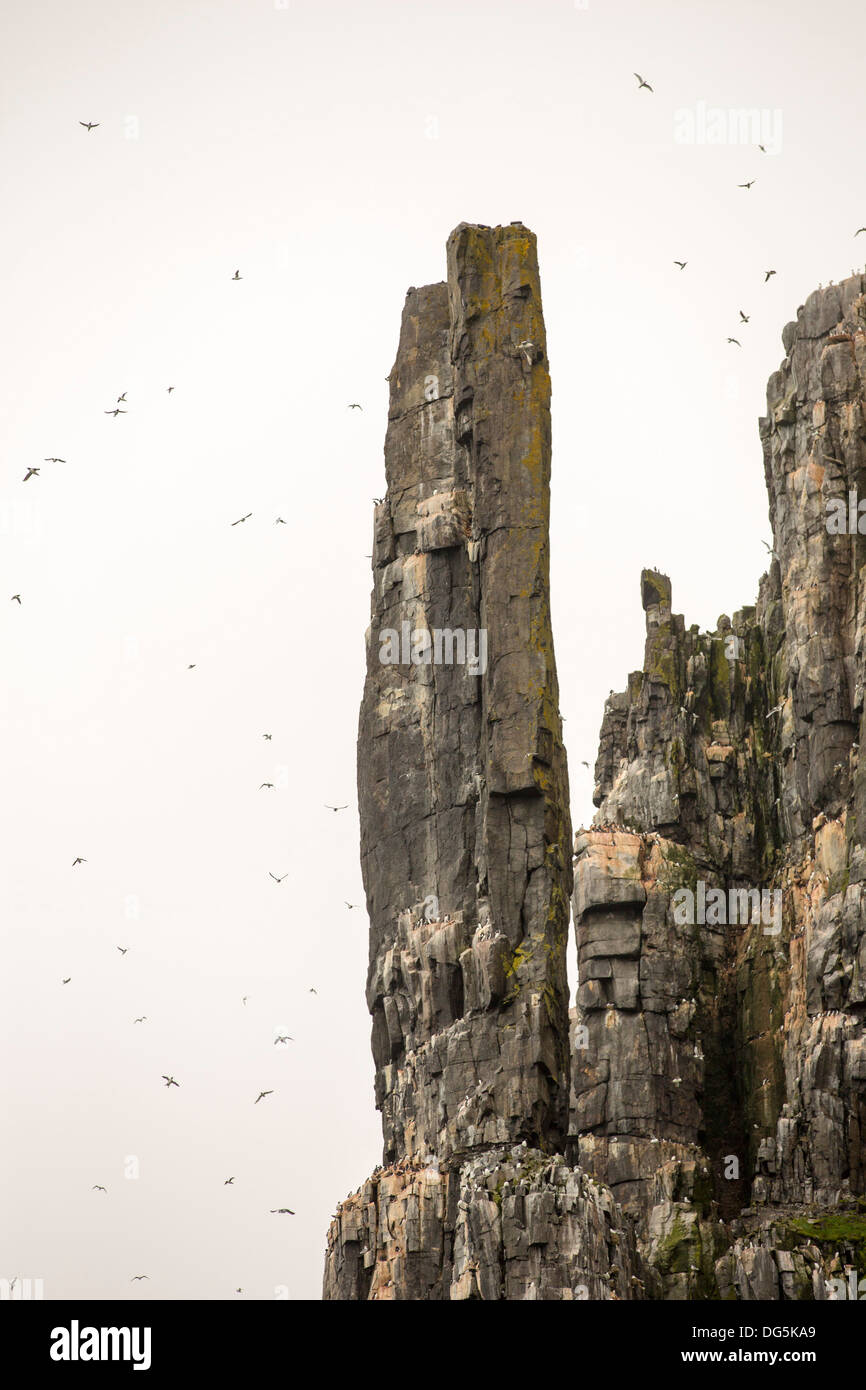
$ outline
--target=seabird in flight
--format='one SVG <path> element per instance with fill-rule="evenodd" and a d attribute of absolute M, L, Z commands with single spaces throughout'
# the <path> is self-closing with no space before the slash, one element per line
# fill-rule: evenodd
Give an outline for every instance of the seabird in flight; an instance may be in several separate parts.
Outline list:
<path fill-rule="evenodd" d="M 83 122 L 79 121 L 79 124 L 89 131 L 93 129 L 98 127 L 101 123 Z"/>
<path fill-rule="evenodd" d="M 169 1087 L 173 1085 L 179 1088 L 179 1083 L 177 1083 L 173 1076 L 167 1076 L 164 1074 L 162 1074 L 162 1079 L 166 1082 L 166 1086 Z"/>
<path fill-rule="evenodd" d="M 256 1104 L 263 1098 L 273 1093 L 273 1090 L 264 1090 L 260 1092 L 255 1101 L 254 1104 Z"/>
<path fill-rule="evenodd" d="M 39 475 L 41 470 L 37 467 L 28 467 L 27 472 L 23 479 L 24 482 L 28 481 L 30 477 Z"/>
<path fill-rule="evenodd" d="M 638 90 L 645 88 L 651 92 L 654 90 L 651 86 L 639 73 L 635 72 L 633 75 L 638 79 L 639 85 Z"/>

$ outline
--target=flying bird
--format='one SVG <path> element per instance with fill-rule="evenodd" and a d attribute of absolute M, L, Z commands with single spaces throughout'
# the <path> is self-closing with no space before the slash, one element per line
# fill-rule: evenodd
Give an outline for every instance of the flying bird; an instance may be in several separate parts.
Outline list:
<path fill-rule="evenodd" d="M 134 1019 L 134 1024 L 142 1023 L 147 1020 L 147 1016 L 141 1016 Z"/>
<path fill-rule="evenodd" d="M 122 413 L 129 413 L 117 407 L 115 409 L 111 410 L 104 411 L 105 414 L 115 416 L 115 417 Z"/>
<path fill-rule="evenodd" d="M 682 271 L 686 268 L 687 262 L 680 261 L 678 260 L 674 260 L 673 264 L 677 265 Z"/>
<path fill-rule="evenodd" d="M 294 1215 L 295 1213 L 292 1209 L 284 1208 L 278 1209 L 271 1209 L 271 1214 L 287 1214 Z"/>
<path fill-rule="evenodd" d="M 179 1087 L 179 1083 L 177 1083 L 173 1076 L 168 1076 L 162 1073 L 162 1079 L 166 1082 L 166 1086 L 169 1087 L 173 1086 Z"/>
<path fill-rule="evenodd" d="M 93 1185 L 92 1190 L 98 1190 L 105 1193 L 108 1190 L 104 1186 L 98 1185 Z"/>
<path fill-rule="evenodd" d="M 314 987 L 310 987 L 309 992 L 317 995 L 317 991 Z"/>
<path fill-rule="evenodd" d="M 54 457 L 44 459 L 44 461 L 53 462 L 51 463 L 58 462 L 66 462 L 66 460 L 61 458 Z"/>
<path fill-rule="evenodd" d="M 272 734 L 268 733 L 265 733 L 262 735 L 265 740 L 272 740 Z"/>
<path fill-rule="evenodd" d="M 280 883 L 286 878 L 288 877 L 288 873 L 281 876 L 276 876 L 270 871 L 268 871 L 270 876 L 275 882 Z"/>
<path fill-rule="evenodd" d="M 325 808 L 337 812 L 342 809 L 348 809 L 348 804 L 340 806 L 332 806 L 328 804 L 325 804 Z"/>
<path fill-rule="evenodd" d="M 351 910 L 354 908 L 358 907 L 361 905 L 353 904 L 345 900 L 344 902 L 348 909 Z"/>
<path fill-rule="evenodd" d="M 740 188 L 744 188 L 747 190 L 749 190 L 757 180 L 752 180 L 739 185 L 737 186 Z"/>
<path fill-rule="evenodd" d="M 123 955 L 127 953 L 129 948 L 123 948 L 117 945 L 116 949 Z"/>
<path fill-rule="evenodd" d="M 267 782 L 260 784 L 259 790 L 265 788 L 272 789 L 274 788 L 274 784 Z"/>
<path fill-rule="evenodd" d="M 290 1035 L 278 1035 L 274 1040 L 274 1045 L 276 1045 L 290 1041 L 295 1041 Z"/>
<path fill-rule="evenodd" d="M 864 232 L 866 232 L 866 227 L 862 227 L 856 231 L 854 235 L 855 237 Z"/>
<path fill-rule="evenodd" d="M 86 858 L 81 857 L 77 857 L 72 864 L 72 868 L 80 864 L 88 862 Z"/>
<path fill-rule="evenodd" d="M 27 471 L 23 479 L 24 482 L 28 481 L 30 477 L 39 475 L 41 470 L 37 467 L 28 467 Z"/>
<path fill-rule="evenodd" d="M 765 282 L 766 284 L 771 276 L 776 275 L 776 271 L 772 269 L 765 271 Z"/>
<path fill-rule="evenodd" d="M 727 337 L 727 344 L 734 344 L 738 346 L 742 346 L 738 339 L 731 337 Z"/>
<path fill-rule="evenodd" d="M 144 1280 L 149 1280 L 149 1276 L 145 1275 L 138 1276 L 133 1276 L 131 1282 L 134 1282 Z"/>
<path fill-rule="evenodd" d="M 359 403 L 350 403 L 347 408 L 354 409 L 364 409 Z"/>
<path fill-rule="evenodd" d="M 588 761 L 582 760 L 581 761 L 581 765 L 589 769 L 590 765 Z"/>
<path fill-rule="evenodd" d="M 257 1104 L 260 1100 L 268 1095 L 273 1093 L 273 1090 L 264 1090 L 260 1092 L 255 1101 L 254 1104 Z"/>
<path fill-rule="evenodd" d="M 11 597 L 10 601 L 17 601 L 21 606 L 21 598 L 20 594 L 16 594 Z"/>
<path fill-rule="evenodd" d="M 235 521 L 231 523 L 231 526 L 235 526 L 244 522 L 252 516 L 252 512 L 243 516 Z"/>
<path fill-rule="evenodd" d="M 63 979 L 62 980 L 62 984 L 66 984 L 70 982 L 72 977 L 67 977 Z"/>
<path fill-rule="evenodd" d="M 635 72 L 633 75 L 638 79 L 639 85 L 638 90 L 645 88 L 651 92 L 654 90 L 651 86 L 639 73 Z"/>
<path fill-rule="evenodd" d="M 244 1004 L 245 1005 L 249 996 L 243 996 L 242 999 L 242 1004 Z"/>
<path fill-rule="evenodd" d="M 126 392 L 122 393 L 117 399 L 116 403 L 118 404 L 126 402 Z"/>
<path fill-rule="evenodd" d="M 287 524 L 283 518 L 278 516 L 275 520 L 275 524 Z"/>
<path fill-rule="evenodd" d="M 98 127 L 101 123 L 82 122 L 79 120 L 79 124 L 89 131 L 93 129 Z"/>
<path fill-rule="evenodd" d="M 764 145 L 760 144 L 758 144 L 758 148 L 761 152 L 766 153 L 766 149 Z"/>
<path fill-rule="evenodd" d="M 187 668 L 188 670 L 195 669 L 196 667 L 196 663 L 190 663 Z"/>
<path fill-rule="evenodd" d="M 174 386 L 171 386 L 167 388 L 167 393 L 171 394 L 170 393 L 175 389 Z"/>
<path fill-rule="evenodd" d="M 234 1175 L 225 1180 L 223 1185 L 233 1185 L 235 1181 Z"/>
<path fill-rule="evenodd" d="M 240 280 L 244 277 L 241 277 L 239 270 L 236 269 L 235 273 L 231 278 L 234 280 Z"/>
<path fill-rule="evenodd" d="M 741 322 L 746 323 L 750 322 L 750 316 L 746 316 L 740 308 L 739 313 Z"/>

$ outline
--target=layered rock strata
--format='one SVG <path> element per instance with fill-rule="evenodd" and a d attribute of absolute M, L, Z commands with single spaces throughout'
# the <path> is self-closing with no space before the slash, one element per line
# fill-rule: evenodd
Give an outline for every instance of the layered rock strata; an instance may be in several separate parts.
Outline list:
<path fill-rule="evenodd" d="M 866 483 L 866 284 L 860 276 L 812 295 L 782 335 L 787 357 L 769 382 L 767 416 L 760 421 L 774 545 L 756 605 L 719 619 L 715 633 L 701 633 L 673 612 L 667 576 L 644 570 L 641 589 L 648 630 L 643 667 L 606 706 L 596 770 L 596 828 L 577 836 L 575 909 L 580 983 L 576 1020 L 569 1154 L 610 1187 L 634 1220 L 667 1295 L 769 1297 L 811 1296 L 811 1266 L 796 1251 L 812 1243 L 825 1276 L 835 1258 L 866 1274 L 866 925 L 859 747 L 863 717 L 866 541 L 846 525 L 857 489 Z"/>

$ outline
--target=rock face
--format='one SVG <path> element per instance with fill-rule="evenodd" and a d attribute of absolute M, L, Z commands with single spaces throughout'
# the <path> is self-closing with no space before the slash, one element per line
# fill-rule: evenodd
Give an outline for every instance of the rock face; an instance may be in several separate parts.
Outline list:
<path fill-rule="evenodd" d="M 362 867 L 371 927 L 367 996 L 372 1018 L 377 1103 L 383 1114 L 386 1161 L 435 1155 L 444 1161 L 487 1145 L 522 1141 L 556 1147 L 565 1139 L 568 1091 L 568 1033 L 565 949 L 572 879 L 568 790 L 549 611 L 550 389 L 534 237 L 518 224 L 505 228 L 458 227 L 447 242 L 448 283 L 408 292 L 392 385 L 385 453 L 388 495 L 376 510 L 372 622 L 368 634 L 367 677 L 360 719 L 358 772 Z"/>
<path fill-rule="evenodd" d="M 864 540 L 848 531 L 849 496 L 866 477 L 866 281 L 858 277 L 812 295 L 782 336 L 787 358 L 769 382 L 767 415 L 760 423 L 775 548 L 755 606 L 719 619 L 715 633 L 702 634 L 671 612 L 671 586 L 666 576 L 644 570 L 641 589 L 647 629 L 644 665 L 606 707 L 596 774 L 597 828 L 577 835 L 575 911 L 580 979 L 568 1154 L 601 1179 L 636 1220 L 641 1243 L 667 1297 L 812 1297 L 844 1262 L 866 1275 L 866 901 L 859 762 L 864 688 Z"/>
<path fill-rule="evenodd" d="M 866 286 L 858 277 L 812 296 L 782 337 L 788 357 L 770 382 L 762 436 L 775 545 L 757 602 L 703 634 L 672 613 L 670 580 L 645 570 L 640 585 L 648 630 L 643 667 L 605 707 L 596 774 L 596 825 L 576 835 L 574 897 L 580 989 L 570 1019 L 565 965 L 572 872 L 567 782 L 549 610 L 550 385 L 534 238 L 521 224 L 492 228 L 462 225 L 448 239 L 448 282 L 408 293 L 394 369 L 386 446 L 387 495 L 375 511 L 374 586 L 358 756 L 363 871 L 371 929 L 367 992 L 386 1165 L 340 1207 L 330 1229 L 323 1295 L 332 1299 L 849 1298 L 866 1269 L 866 874 L 858 751 L 863 712 L 866 588 L 858 583 L 866 555 L 850 494 L 866 476 Z M 832 530 L 843 499 L 846 531 Z"/>

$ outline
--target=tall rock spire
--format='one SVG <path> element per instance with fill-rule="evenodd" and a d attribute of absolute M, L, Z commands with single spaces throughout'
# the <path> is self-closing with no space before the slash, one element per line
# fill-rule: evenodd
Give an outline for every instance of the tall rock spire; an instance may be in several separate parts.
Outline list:
<path fill-rule="evenodd" d="M 324 1288 L 325 1298 L 601 1298 L 634 1296 L 638 1278 L 635 1246 L 608 1194 L 564 1163 L 569 1075 L 566 945 L 572 877 L 568 785 L 550 619 L 549 572 L 550 388 L 535 239 L 519 222 L 504 228 L 460 225 L 447 241 L 448 282 L 408 292 L 393 370 L 385 453 L 387 493 L 375 514 L 372 615 L 358 745 L 362 867 L 371 926 L 368 982 L 377 1100 L 383 1118 L 385 1166 L 340 1208 L 331 1227 Z"/>
<path fill-rule="evenodd" d="M 358 774 L 363 874 L 371 923 L 368 1003 L 372 1014 L 377 1103 L 382 1110 L 386 1161 L 434 1153 L 441 1160 L 512 1140 L 559 1143 L 564 1133 L 568 1064 L 565 952 L 571 872 L 568 790 L 549 608 L 550 385 L 534 236 L 519 224 L 493 229 L 462 224 L 447 241 L 448 283 L 408 292 L 394 368 L 385 454 L 388 494 L 376 510 L 372 615 L 358 745 Z"/>

